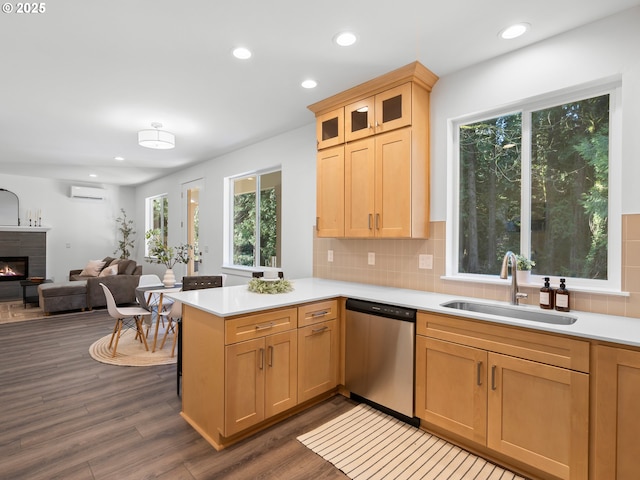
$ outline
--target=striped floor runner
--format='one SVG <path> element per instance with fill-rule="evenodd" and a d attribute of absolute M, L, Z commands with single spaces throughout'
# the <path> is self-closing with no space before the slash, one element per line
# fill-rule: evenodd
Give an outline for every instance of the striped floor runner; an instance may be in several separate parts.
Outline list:
<path fill-rule="evenodd" d="M 342 471 L 351 479 L 360 480 L 370 479 L 399 480 L 419 479 L 428 480 L 523 480 L 525 479 L 484 460 L 441 439 L 409 425 L 364 404 L 360 404 L 344 414 L 314 430 L 298 437 L 299 441 Z"/>

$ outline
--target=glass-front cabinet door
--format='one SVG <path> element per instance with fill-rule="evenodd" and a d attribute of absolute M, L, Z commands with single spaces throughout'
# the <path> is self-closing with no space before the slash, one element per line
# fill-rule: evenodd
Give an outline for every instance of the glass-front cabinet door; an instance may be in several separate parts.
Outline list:
<path fill-rule="evenodd" d="M 381 133 L 406 126 L 411 125 L 412 112 L 411 91 L 411 83 L 406 83 L 390 89 L 375 96 L 375 133 Z"/>
<path fill-rule="evenodd" d="M 371 96 L 353 103 L 345 107 L 345 140 L 348 142 L 369 136 L 375 134 L 374 125 L 374 113 L 375 97 Z"/>
<path fill-rule="evenodd" d="M 344 143 L 344 108 L 342 107 L 337 109 L 316 117 L 317 150 L 319 150 Z"/>

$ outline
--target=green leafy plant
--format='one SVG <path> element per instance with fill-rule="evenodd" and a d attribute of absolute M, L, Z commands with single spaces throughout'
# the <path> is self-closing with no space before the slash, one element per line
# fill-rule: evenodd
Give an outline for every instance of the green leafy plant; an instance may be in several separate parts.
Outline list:
<path fill-rule="evenodd" d="M 516 255 L 517 261 L 517 269 L 520 271 L 527 271 L 531 270 L 534 265 L 535 267 L 535 262 L 519 254 Z"/>
<path fill-rule="evenodd" d="M 165 265 L 168 269 L 172 269 L 177 263 L 181 263 L 185 264 L 189 262 L 190 258 L 190 251 L 193 250 L 193 246 L 188 244 L 181 244 L 174 248 L 164 244 L 160 230 L 156 229 L 147 231 L 145 235 L 149 248 L 149 256 L 146 260 L 151 263 L 161 264 Z"/>
<path fill-rule="evenodd" d="M 120 252 L 120 259 L 128 259 L 131 254 L 130 249 L 134 249 L 135 241 L 134 237 L 136 233 L 133 220 L 127 218 L 126 211 L 121 207 L 121 215 L 115 220 L 122 238 L 118 242 L 118 248 L 112 253 L 117 254 Z"/>
<path fill-rule="evenodd" d="M 248 287 L 249 291 L 256 293 L 267 294 L 287 293 L 293 290 L 293 287 L 290 281 L 284 279 L 280 279 L 272 281 L 266 281 L 258 278 L 254 278 L 249 282 Z"/>

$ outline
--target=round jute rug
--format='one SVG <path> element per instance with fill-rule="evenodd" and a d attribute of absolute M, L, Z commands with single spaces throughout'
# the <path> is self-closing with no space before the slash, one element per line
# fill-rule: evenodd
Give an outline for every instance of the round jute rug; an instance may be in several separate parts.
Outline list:
<path fill-rule="evenodd" d="M 92 344 L 89 349 L 89 353 L 93 359 L 106 364 L 122 366 L 148 366 L 170 364 L 177 362 L 177 346 L 175 356 L 171 357 L 171 346 L 173 339 L 173 333 L 170 333 L 163 349 L 159 349 L 162 337 L 164 333 L 161 328 L 158 337 L 156 351 L 152 352 L 152 332 L 150 332 L 147 341 L 150 351 L 146 351 L 143 343 L 135 339 L 135 330 L 129 328 L 121 335 L 115 358 L 112 355 L 112 350 L 109 349 L 109 343 L 111 338 L 111 334 L 101 338 Z"/>

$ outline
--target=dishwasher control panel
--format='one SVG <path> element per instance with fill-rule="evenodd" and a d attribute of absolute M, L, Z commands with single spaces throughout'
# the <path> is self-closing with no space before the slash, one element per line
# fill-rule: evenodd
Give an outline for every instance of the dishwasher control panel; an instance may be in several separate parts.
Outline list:
<path fill-rule="evenodd" d="M 346 309 L 348 310 L 391 318 L 406 321 L 415 322 L 417 313 L 416 309 L 409 308 L 377 303 L 368 301 L 365 301 L 349 298 L 346 303 Z"/>

